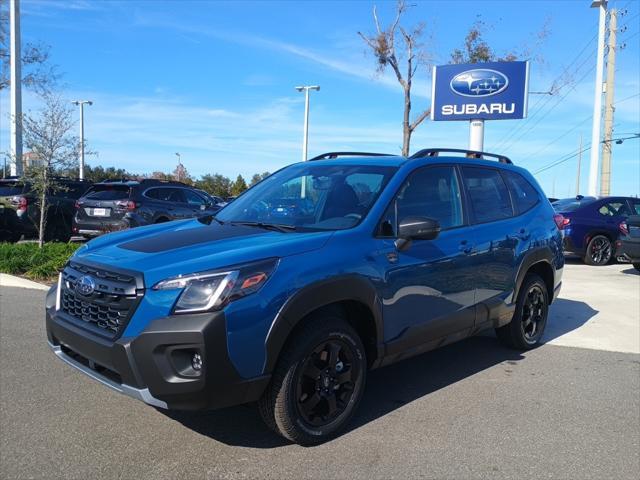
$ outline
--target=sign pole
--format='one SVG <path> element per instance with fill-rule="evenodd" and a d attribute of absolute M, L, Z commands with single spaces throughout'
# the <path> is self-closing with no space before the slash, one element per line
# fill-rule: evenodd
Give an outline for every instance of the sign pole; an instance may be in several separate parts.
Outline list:
<path fill-rule="evenodd" d="M 475 119 L 469 121 L 469 150 L 476 151 L 483 151 L 484 135 L 484 120 L 480 119 Z"/>

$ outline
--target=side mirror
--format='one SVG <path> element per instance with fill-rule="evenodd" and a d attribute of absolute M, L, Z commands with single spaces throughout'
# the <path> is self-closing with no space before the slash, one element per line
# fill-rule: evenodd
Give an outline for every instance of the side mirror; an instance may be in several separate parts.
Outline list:
<path fill-rule="evenodd" d="M 430 218 L 417 216 L 410 216 L 402 219 L 398 226 L 398 237 L 395 243 L 398 250 L 402 251 L 408 249 L 412 240 L 431 240 L 436 238 L 440 232 L 440 226 L 438 221 Z"/>

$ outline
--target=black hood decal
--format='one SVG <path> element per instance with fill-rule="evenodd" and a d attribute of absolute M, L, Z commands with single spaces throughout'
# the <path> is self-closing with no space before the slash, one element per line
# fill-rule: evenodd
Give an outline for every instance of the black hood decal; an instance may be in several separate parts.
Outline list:
<path fill-rule="evenodd" d="M 199 226 L 195 228 L 180 230 L 172 230 L 155 234 L 150 236 L 135 240 L 119 245 L 119 248 L 145 253 L 156 253 L 195 245 L 230 238 L 263 234 L 266 232 L 258 228 L 249 227 L 238 225 L 226 225 L 213 224 L 206 226 Z"/>

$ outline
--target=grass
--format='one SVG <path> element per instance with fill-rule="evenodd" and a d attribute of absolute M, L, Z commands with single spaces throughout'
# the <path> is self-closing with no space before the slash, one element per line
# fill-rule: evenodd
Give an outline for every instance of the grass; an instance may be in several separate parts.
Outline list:
<path fill-rule="evenodd" d="M 68 259 L 80 245 L 79 244 L 51 242 L 44 245 L 42 249 L 38 248 L 38 243 L 22 243 L 18 244 L 10 243 L 0 243 L 0 272 L 5 273 L 24 276 L 34 280 L 51 280 L 55 278 Z"/>

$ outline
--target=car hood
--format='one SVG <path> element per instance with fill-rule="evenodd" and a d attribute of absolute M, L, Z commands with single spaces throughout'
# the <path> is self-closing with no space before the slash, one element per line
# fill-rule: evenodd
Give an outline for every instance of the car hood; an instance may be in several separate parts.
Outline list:
<path fill-rule="evenodd" d="M 291 256 L 321 248 L 334 232 L 292 232 L 284 233 L 253 227 L 213 223 L 209 225 L 197 220 L 186 220 L 139 228 L 108 234 L 91 241 L 77 251 L 73 258 L 79 261 L 85 260 L 124 269 L 143 272 L 147 287 L 168 277 L 224 267 L 266 258 Z"/>

